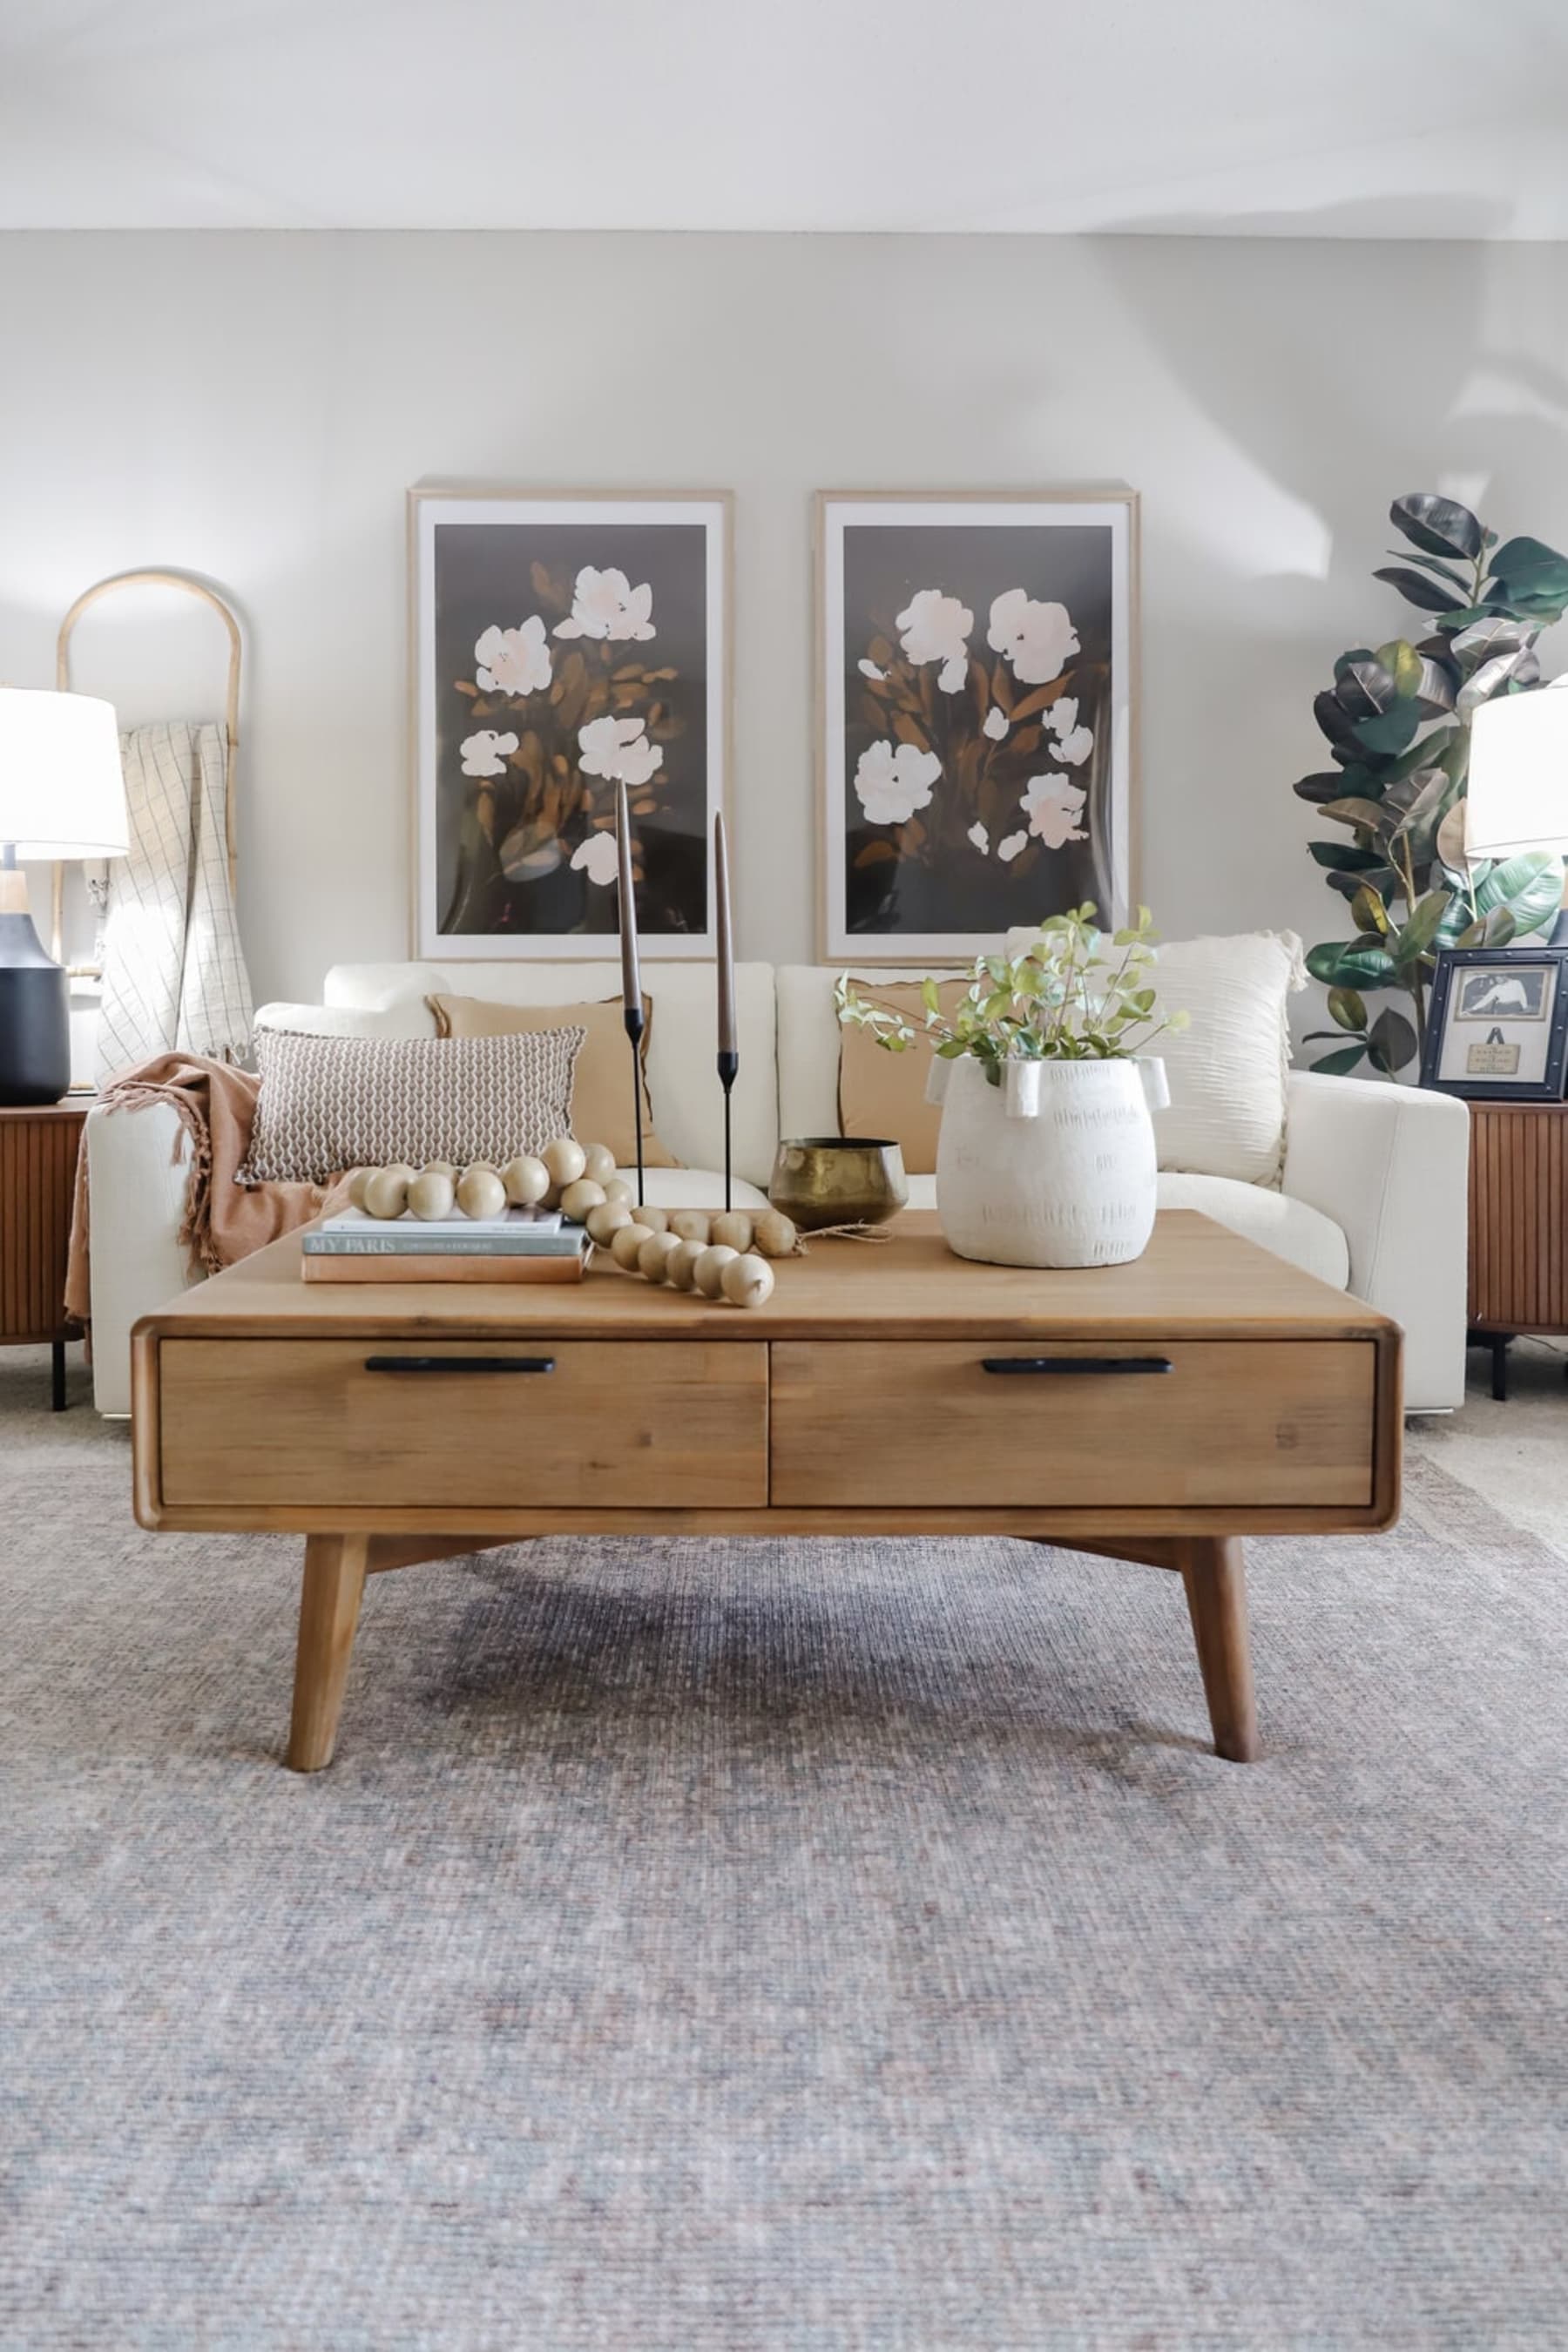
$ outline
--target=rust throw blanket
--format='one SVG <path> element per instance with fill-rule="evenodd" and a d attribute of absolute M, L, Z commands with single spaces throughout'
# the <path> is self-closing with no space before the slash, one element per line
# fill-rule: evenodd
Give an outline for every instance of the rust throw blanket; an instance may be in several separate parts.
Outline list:
<path fill-rule="evenodd" d="M 213 1275 L 319 1214 L 332 1190 L 297 1182 L 241 1186 L 233 1180 L 246 1159 L 259 1081 L 256 1075 L 203 1057 L 174 1052 L 153 1057 L 113 1082 L 99 1097 L 99 1108 L 116 1115 L 162 1101 L 172 1106 L 192 1144 L 192 1163 L 179 1241 L 188 1251 L 192 1271 Z M 85 1135 L 78 1169 L 66 1293 L 67 1313 L 85 1323 L 90 1316 L 89 1213 Z"/>

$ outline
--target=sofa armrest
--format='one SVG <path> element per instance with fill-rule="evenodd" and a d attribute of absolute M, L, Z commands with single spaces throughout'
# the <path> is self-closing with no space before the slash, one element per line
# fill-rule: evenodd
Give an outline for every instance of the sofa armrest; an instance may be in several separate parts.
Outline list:
<path fill-rule="evenodd" d="M 184 1214 L 191 1156 L 191 1140 L 172 1108 L 157 1101 L 138 1108 L 90 1110 L 86 1125 L 89 1198 L 90 1286 L 94 1401 L 100 1414 L 125 1414 L 131 1411 L 130 1337 L 133 1323 L 192 1286 L 194 1279 L 177 1236 Z"/>
<path fill-rule="evenodd" d="M 1405 1333 L 1405 1398 L 1406 1411 L 1448 1410 L 1463 1403 L 1467 1322 L 1468 1109 L 1456 1097 L 1395 1084 L 1306 1073 L 1291 1074 L 1283 1190 L 1335 1220 L 1349 1242 L 1351 1292 L 1398 1321 Z"/>

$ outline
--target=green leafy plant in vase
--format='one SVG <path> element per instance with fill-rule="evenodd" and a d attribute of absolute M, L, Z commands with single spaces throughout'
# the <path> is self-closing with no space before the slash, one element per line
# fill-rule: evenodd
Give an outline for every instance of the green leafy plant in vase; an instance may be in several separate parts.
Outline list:
<path fill-rule="evenodd" d="M 1415 552 L 1373 573 L 1427 616 L 1427 635 L 1349 649 L 1334 663 L 1333 684 L 1317 696 L 1312 709 L 1335 767 L 1300 778 L 1293 790 L 1344 831 L 1309 845 L 1328 886 L 1347 901 L 1354 935 L 1311 948 L 1307 968 L 1326 987 L 1333 1029 L 1309 1036 L 1334 1045 L 1314 1066 L 1339 1075 L 1363 1064 L 1390 1077 L 1419 1063 L 1426 1039 L 1427 988 L 1439 949 L 1499 946 L 1552 925 L 1563 896 L 1563 863 L 1543 852 L 1468 866 L 1463 849 L 1470 714 L 1493 697 L 1534 690 L 1542 683 L 1535 640 L 1568 609 L 1568 559 L 1535 538 L 1500 539 L 1465 506 L 1430 492 L 1396 498 L 1389 518 Z M 1409 1006 L 1370 1010 L 1366 998 L 1387 991 Z"/>
<path fill-rule="evenodd" d="M 1028 1266 L 1112 1265 L 1141 1255 L 1153 1225 L 1157 1163 L 1151 1112 L 1168 1101 L 1163 1062 L 1144 1052 L 1158 1037 L 1187 1026 L 1184 1012 L 1162 1016 L 1152 975 L 1156 955 L 1149 912 L 1107 936 L 1089 904 L 1045 921 L 1015 955 L 982 955 L 957 1005 L 946 1013 L 936 979 L 922 982 L 924 1019 L 919 1030 L 897 1007 L 878 1001 L 844 973 L 836 985 L 839 1021 L 868 1031 L 889 1052 L 906 1053 L 923 1034 L 935 1055 L 928 1093 L 943 1106 L 936 1171 L 937 1208 L 950 1247 L 967 1258 Z"/>

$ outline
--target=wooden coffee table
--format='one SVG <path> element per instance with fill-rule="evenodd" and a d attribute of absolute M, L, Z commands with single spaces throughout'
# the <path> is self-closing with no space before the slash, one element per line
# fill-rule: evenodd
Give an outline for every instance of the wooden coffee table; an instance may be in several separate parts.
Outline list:
<path fill-rule="evenodd" d="M 829 1241 L 782 1266 L 773 1299 L 749 1313 L 645 1284 L 598 1257 L 580 1286 L 304 1285 L 297 1235 L 277 1243 L 139 1323 L 133 1336 L 135 1510 L 148 1529 L 296 1531 L 307 1538 L 289 1765 L 306 1772 L 330 1763 L 365 1575 L 542 1534 L 1011 1535 L 1144 1562 L 1183 1576 L 1217 1753 L 1241 1762 L 1258 1754 L 1241 1539 L 1247 1533 L 1386 1528 L 1399 1513 L 1401 1334 L 1386 1318 L 1191 1212 L 1161 1215 L 1149 1252 L 1132 1266 L 1085 1272 L 1037 1272 L 973 1265 L 948 1253 L 932 1217 L 906 1213 L 884 1244 Z"/>

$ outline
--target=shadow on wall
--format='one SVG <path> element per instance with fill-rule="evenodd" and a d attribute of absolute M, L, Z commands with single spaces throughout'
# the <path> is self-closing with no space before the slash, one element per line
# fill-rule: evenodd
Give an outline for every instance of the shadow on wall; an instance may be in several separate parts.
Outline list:
<path fill-rule="evenodd" d="M 1323 528 L 1322 570 L 1263 572 L 1248 581 L 1248 618 L 1243 640 L 1204 644 L 1201 611 L 1181 657 L 1198 659 L 1215 680 L 1215 723 L 1234 713 L 1259 763 L 1236 814 L 1228 864 L 1242 870 L 1227 924 L 1294 922 L 1311 940 L 1340 935 L 1335 907 L 1306 857 L 1316 814 L 1290 796 L 1292 780 L 1321 761 L 1310 701 L 1346 643 L 1422 632 L 1419 614 L 1368 575 L 1393 537 L 1384 519 L 1391 499 L 1410 489 L 1454 486 L 1470 502 L 1502 477 L 1490 506 L 1499 527 L 1552 537 L 1568 530 L 1568 376 L 1551 356 L 1487 338 L 1511 308 L 1564 345 L 1563 304 L 1541 297 L 1568 284 L 1568 259 L 1557 248 L 1487 244 L 1505 223 L 1506 208 L 1437 196 L 1408 211 L 1425 238 L 1379 246 L 1374 277 L 1361 222 L 1372 213 L 1385 225 L 1388 207 L 1345 205 L 1310 215 L 1239 215 L 1205 225 L 1224 237 L 1227 299 L 1243 278 L 1250 331 L 1243 347 L 1223 331 L 1217 266 L 1209 305 L 1200 241 L 1184 244 L 1178 260 L 1165 236 L 1123 234 L 1093 241 L 1101 270 L 1174 382 L 1255 472 Z M 1187 808 L 1208 784 L 1200 747 L 1163 745 L 1147 730 L 1144 765 L 1148 833 L 1158 845 L 1165 793 Z M 1195 577 L 1215 564 L 1188 509 L 1162 516 L 1159 529 L 1188 542 Z M 1320 1026 L 1321 992 L 1310 990 L 1292 1007 L 1295 1031 Z M 1314 268 L 1281 252 L 1279 230 L 1313 238 Z M 1379 315 L 1370 303 L 1387 287 L 1389 255 L 1399 256 L 1399 295 Z M 1215 858 L 1217 844 L 1173 841 L 1174 859 Z M 1173 896 L 1203 902 L 1201 879 L 1179 873 Z M 1147 685 L 1157 692 L 1161 649 L 1145 646 Z M 1568 635 L 1554 660 L 1551 637 L 1542 648 L 1547 668 L 1568 667 Z M 1164 887 L 1146 865 L 1145 896 Z"/>

